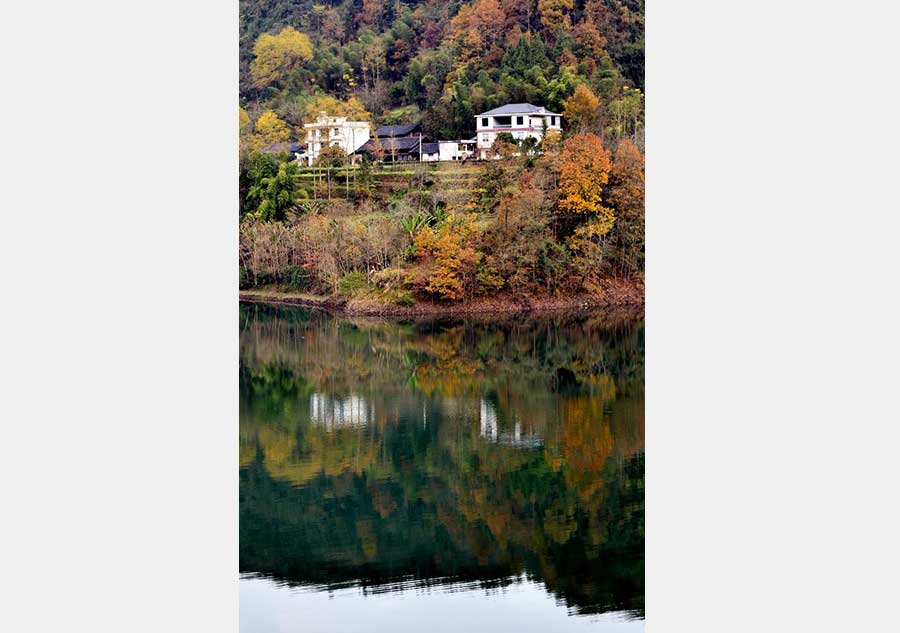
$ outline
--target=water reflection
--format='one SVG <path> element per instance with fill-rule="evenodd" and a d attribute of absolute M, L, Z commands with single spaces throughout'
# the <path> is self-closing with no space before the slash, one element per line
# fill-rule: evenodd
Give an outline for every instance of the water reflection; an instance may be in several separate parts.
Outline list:
<path fill-rule="evenodd" d="M 357 395 L 351 395 L 345 398 L 335 398 L 325 393 L 313 393 L 310 397 L 310 419 L 312 423 L 323 427 L 329 430 L 340 428 L 362 427 L 368 425 L 372 420 L 370 408 L 365 399 Z"/>
<path fill-rule="evenodd" d="M 480 430 L 481 436 L 492 441 L 519 448 L 537 448 L 543 446 L 543 440 L 539 433 L 529 433 L 523 432 L 521 421 L 515 420 L 512 431 L 500 431 L 496 410 L 490 401 L 482 399 L 480 403 Z"/>
<path fill-rule="evenodd" d="M 246 580 L 314 590 L 290 594 L 296 603 L 320 590 L 391 595 L 396 609 L 423 590 L 471 593 L 525 591 L 524 587 L 538 587 L 571 614 L 615 613 L 618 620 L 643 617 L 643 325 L 600 318 L 516 320 L 509 323 L 463 322 L 399 323 L 334 318 L 322 313 L 252 304 L 241 306 L 240 566 Z M 262 598 L 242 598 L 242 627 L 265 609 Z"/>

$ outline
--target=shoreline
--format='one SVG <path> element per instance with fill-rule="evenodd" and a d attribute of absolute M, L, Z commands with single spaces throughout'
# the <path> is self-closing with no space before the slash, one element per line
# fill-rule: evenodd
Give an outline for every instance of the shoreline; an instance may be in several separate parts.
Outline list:
<path fill-rule="evenodd" d="M 418 302 L 412 305 L 388 304 L 369 299 L 348 299 L 338 296 L 328 296 L 285 292 L 275 289 L 239 290 L 239 301 L 294 305 L 324 309 L 330 312 L 350 316 L 421 317 L 465 316 L 472 315 L 519 315 L 567 312 L 589 313 L 599 311 L 620 312 L 642 318 L 644 310 L 644 286 L 642 282 L 630 282 L 608 281 L 599 292 L 556 297 L 552 296 L 500 297 L 474 300 L 462 303 Z"/>

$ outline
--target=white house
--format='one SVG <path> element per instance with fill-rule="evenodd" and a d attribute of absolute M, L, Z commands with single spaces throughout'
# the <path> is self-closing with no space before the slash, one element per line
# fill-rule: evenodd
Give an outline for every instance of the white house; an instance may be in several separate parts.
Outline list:
<path fill-rule="evenodd" d="M 421 145 L 421 162 L 436 162 L 440 160 L 439 151 L 439 142 L 423 142 Z"/>
<path fill-rule="evenodd" d="M 461 161 L 471 157 L 475 154 L 475 139 L 461 140 L 429 142 L 422 143 L 422 162 L 428 162 Z"/>
<path fill-rule="evenodd" d="M 460 161 L 469 158 L 475 154 L 476 142 L 474 138 L 469 140 L 447 141 L 439 141 L 439 160 L 444 161 Z"/>
<path fill-rule="evenodd" d="M 544 108 L 527 103 L 505 105 L 480 114 L 476 116 L 476 133 L 478 156 L 482 159 L 493 158 L 490 150 L 498 134 L 508 132 L 517 140 L 523 140 L 529 137 L 535 138 L 540 143 L 546 130 L 552 130 L 561 131 L 561 115 L 549 111 Z"/>
<path fill-rule="evenodd" d="M 349 155 L 356 151 L 370 139 L 370 123 L 363 121 L 348 121 L 346 117 L 335 117 L 327 116 L 326 112 L 320 112 L 316 122 L 304 124 L 307 144 L 306 152 L 304 157 L 308 165 L 312 166 L 319 155 L 323 147 L 332 146 L 339 146 Z"/>

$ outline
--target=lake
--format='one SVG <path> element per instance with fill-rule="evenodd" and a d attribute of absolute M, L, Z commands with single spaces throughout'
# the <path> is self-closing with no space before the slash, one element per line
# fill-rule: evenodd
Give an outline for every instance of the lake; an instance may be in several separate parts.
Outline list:
<path fill-rule="evenodd" d="M 642 631 L 644 627 L 644 323 L 605 315 L 404 321 L 338 317 L 317 310 L 244 303 L 240 307 L 240 629 L 242 633 L 345 631 L 542 631 Z"/>

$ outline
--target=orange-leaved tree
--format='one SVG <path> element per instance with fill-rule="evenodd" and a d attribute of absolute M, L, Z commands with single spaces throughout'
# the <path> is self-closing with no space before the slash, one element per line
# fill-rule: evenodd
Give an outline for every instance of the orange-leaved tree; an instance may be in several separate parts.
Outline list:
<path fill-rule="evenodd" d="M 583 217 L 587 220 L 575 230 L 568 244 L 578 256 L 575 263 L 585 280 L 599 272 L 603 251 L 603 239 L 616 222 L 613 210 L 603 204 L 603 190 L 609 179 L 611 168 L 610 153 L 604 148 L 600 138 L 590 133 L 580 133 L 565 141 L 560 158 L 559 206 L 562 211 Z"/>
<path fill-rule="evenodd" d="M 563 211 L 588 216 L 590 222 L 599 222 L 601 233 L 605 234 L 612 227 L 615 218 L 612 209 L 603 206 L 602 196 L 604 187 L 608 182 L 612 164 L 609 151 L 605 149 L 600 138 L 592 133 L 575 134 L 565 142 L 561 155 L 559 192 L 560 196 L 559 206 Z"/>
<path fill-rule="evenodd" d="M 504 27 L 506 17 L 498 0 L 477 0 L 473 3 L 462 5 L 458 13 L 450 22 L 445 40 L 453 51 L 457 66 L 473 63 L 477 64 L 490 60 L 498 62 L 504 53 L 502 48 Z"/>
<path fill-rule="evenodd" d="M 466 297 L 467 286 L 474 284 L 475 272 L 484 255 L 471 247 L 472 239 L 477 233 L 476 214 L 450 215 L 436 230 L 426 226 L 416 236 L 414 242 L 416 256 L 426 260 L 431 264 L 424 290 L 445 299 L 456 300 Z"/>

